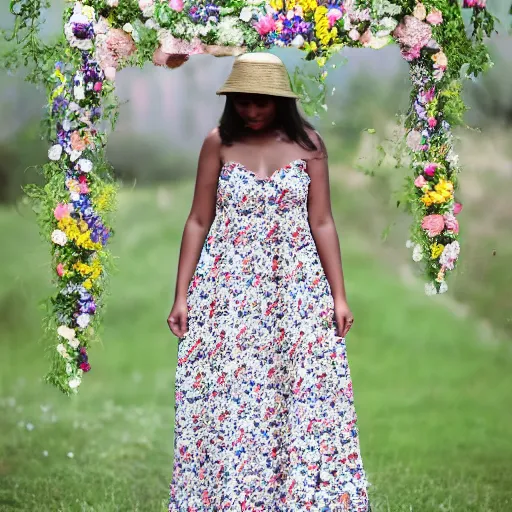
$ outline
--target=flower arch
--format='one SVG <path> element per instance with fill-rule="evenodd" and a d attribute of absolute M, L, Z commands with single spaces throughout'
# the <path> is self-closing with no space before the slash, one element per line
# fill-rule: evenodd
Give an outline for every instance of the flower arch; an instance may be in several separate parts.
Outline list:
<path fill-rule="evenodd" d="M 152 62 L 172 68 L 185 64 L 190 55 L 204 53 L 220 56 L 279 47 L 300 47 L 306 60 L 317 60 L 321 83 L 325 80 L 329 58 L 344 46 L 378 48 L 397 42 L 403 58 L 409 62 L 412 88 L 409 112 L 405 118 L 405 141 L 411 164 L 411 175 L 407 178 L 405 206 L 412 216 L 411 238 L 407 242 L 414 260 L 423 265 L 427 295 L 446 292 L 446 275 L 455 268 L 460 253 L 458 214 L 461 208 L 455 197 L 459 168 L 450 128 L 461 123 L 465 108 L 460 96 L 462 78 L 476 76 L 492 64 L 483 40 L 493 32 L 495 19 L 486 9 L 485 0 L 463 0 L 462 6 L 455 0 L 205 0 L 72 0 L 64 12 L 64 33 L 54 44 L 46 45 L 38 36 L 42 10 L 50 5 L 50 0 L 11 0 L 11 10 L 16 19 L 14 31 L 6 37 L 18 46 L 4 56 L 3 65 L 11 69 L 21 65 L 32 66 L 27 80 L 45 85 L 48 95 L 46 134 L 50 142 L 49 160 L 42 168 L 46 183 L 42 188 L 31 184 L 24 189 L 36 208 L 43 236 L 50 244 L 57 291 L 49 301 L 46 330 L 52 339 L 52 366 L 45 379 L 67 394 L 76 393 L 84 374 L 90 370 L 87 351 L 95 337 L 106 292 L 110 255 L 107 246 L 113 231 L 108 219 L 115 208 L 117 187 L 105 155 L 107 136 L 104 120 L 115 127 L 118 107 L 115 94 L 115 73 L 124 67 Z M 309 109 L 316 105 L 299 79 L 293 85 Z M 470 13 L 469 28 L 465 25 L 463 8 Z"/>

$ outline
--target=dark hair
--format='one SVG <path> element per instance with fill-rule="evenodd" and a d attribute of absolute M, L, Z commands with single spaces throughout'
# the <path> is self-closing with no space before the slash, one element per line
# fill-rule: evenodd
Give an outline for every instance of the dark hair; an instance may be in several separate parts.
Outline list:
<path fill-rule="evenodd" d="M 308 135 L 306 129 L 314 130 L 314 128 L 300 113 L 297 106 L 297 99 L 278 96 L 271 96 L 275 100 L 276 110 L 275 123 L 276 127 L 282 129 L 291 141 L 297 142 L 300 146 L 311 151 L 315 151 L 319 149 Z M 226 101 L 223 113 L 219 122 L 219 133 L 223 144 L 229 146 L 242 135 L 248 132 L 242 119 L 236 110 L 233 99 L 239 93 L 230 93 L 226 95 Z"/>

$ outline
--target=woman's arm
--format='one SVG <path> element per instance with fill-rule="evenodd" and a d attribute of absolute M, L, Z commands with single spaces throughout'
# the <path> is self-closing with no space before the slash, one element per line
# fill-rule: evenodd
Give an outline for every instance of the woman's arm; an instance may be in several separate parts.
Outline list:
<path fill-rule="evenodd" d="M 318 133 L 313 132 L 310 136 L 319 149 L 308 162 L 308 170 L 311 180 L 309 187 L 308 202 L 308 218 L 310 227 L 322 265 L 330 286 L 335 305 L 335 318 L 338 325 L 338 335 L 343 337 L 347 333 L 351 323 L 352 315 L 348 307 L 347 302 L 339 240 L 331 208 L 330 190 L 327 151 L 323 141 Z"/>
<path fill-rule="evenodd" d="M 199 158 L 192 206 L 184 228 L 180 251 L 176 283 L 175 300 L 186 300 L 188 287 L 199 259 L 202 247 L 215 215 L 216 197 L 217 186 L 220 169 L 220 154 L 221 140 L 216 127 L 206 138 L 202 146 Z"/>

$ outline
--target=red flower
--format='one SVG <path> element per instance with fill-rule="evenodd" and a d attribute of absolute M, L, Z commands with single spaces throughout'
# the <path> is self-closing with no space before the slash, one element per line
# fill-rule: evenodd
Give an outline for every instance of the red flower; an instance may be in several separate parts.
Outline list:
<path fill-rule="evenodd" d="M 88 363 L 85 362 L 80 364 L 80 369 L 86 372 L 90 371 L 91 367 L 89 363 Z"/>

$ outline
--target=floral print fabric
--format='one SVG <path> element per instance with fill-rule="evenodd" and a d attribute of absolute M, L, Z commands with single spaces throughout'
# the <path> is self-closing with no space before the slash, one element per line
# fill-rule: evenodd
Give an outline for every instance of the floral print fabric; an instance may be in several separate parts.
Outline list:
<path fill-rule="evenodd" d="M 368 512 L 367 481 L 361 460 L 351 378 L 344 339 L 335 335 L 333 300 L 308 223 L 307 200 L 310 179 L 306 160 L 298 160 L 262 179 L 238 162 L 225 163 L 219 175 L 215 218 L 203 246 L 196 270 L 188 288 L 188 332 L 179 340 L 175 400 L 174 463 L 168 512 L 242 511 L 253 512 L 337 511 Z"/>

